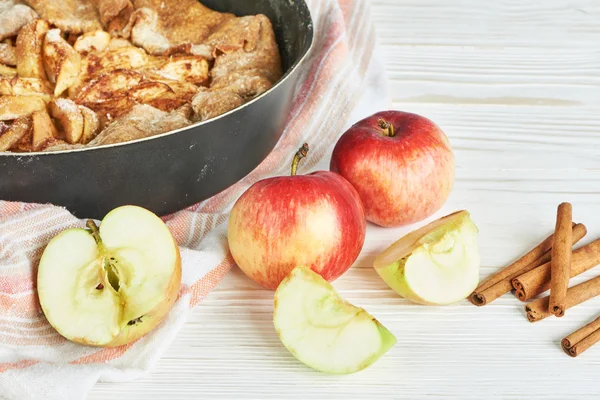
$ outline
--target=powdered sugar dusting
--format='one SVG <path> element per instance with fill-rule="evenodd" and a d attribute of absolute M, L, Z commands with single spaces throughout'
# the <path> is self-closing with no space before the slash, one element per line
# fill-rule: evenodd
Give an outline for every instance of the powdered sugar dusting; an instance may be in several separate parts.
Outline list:
<path fill-rule="evenodd" d="M 62 98 L 58 98 L 54 100 L 54 102 L 59 108 L 67 113 L 78 113 L 79 111 L 78 105 L 76 103 L 69 99 Z"/>
<path fill-rule="evenodd" d="M 59 42 L 63 41 L 63 40 L 60 34 L 61 33 L 60 29 L 50 29 L 46 34 L 46 38 L 44 39 L 48 42 Z"/>

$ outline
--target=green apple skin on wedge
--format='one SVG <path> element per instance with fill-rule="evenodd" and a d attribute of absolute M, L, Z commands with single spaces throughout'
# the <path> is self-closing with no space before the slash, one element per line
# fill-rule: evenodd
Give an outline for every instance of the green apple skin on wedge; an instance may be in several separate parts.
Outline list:
<path fill-rule="evenodd" d="M 479 282 L 480 257 L 477 238 L 478 230 L 467 211 L 462 210 L 441 218 L 405 236 L 393 244 L 375 259 L 374 268 L 383 280 L 402 297 L 422 305 L 449 305 L 465 299 L 477 286 Z"/>
<path fill-rule="evenodd" d="M 369 367 L 396 344 L 396 337 L 366 311 L 349 303 L 339 296 L 330 283 L 308 267 L 298 266 L 282 281 L 275 292 L 274 305 L 274 326 L 283 345 L 300 361 L 315 370 L 331 374 L 351 374 Z"/>
<path fill-rule="evenodd" d="M 181 281 L 181 263 L 179 250 L 173 237 L 164 222 L 150 211 L 134 206 L 123 206 L 110 211 L 102 221 L 98 229 L 92 221 L 88 221 L 88 229 L 73 228 L 62 231 L 49 242 L 40 260 L 37 279 L 37 290 L 42 309 L 49 323 L 64 337 L 73 342 L 90 346 L 113 347 L 127 344 L 140 338 L 156 327 L 170 310 L 177 297 Z"/>

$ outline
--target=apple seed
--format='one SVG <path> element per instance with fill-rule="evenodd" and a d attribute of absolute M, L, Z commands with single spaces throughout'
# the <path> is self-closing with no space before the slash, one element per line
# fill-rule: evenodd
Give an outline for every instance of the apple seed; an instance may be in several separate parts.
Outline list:
<path fill-rule="evenodd" d="M 129 321 L 128 324 L 129 326 L 134 325 L 135 325 L 142 322 L 142 317 L 144 316 L 141 316 L 137 318 Z"/>

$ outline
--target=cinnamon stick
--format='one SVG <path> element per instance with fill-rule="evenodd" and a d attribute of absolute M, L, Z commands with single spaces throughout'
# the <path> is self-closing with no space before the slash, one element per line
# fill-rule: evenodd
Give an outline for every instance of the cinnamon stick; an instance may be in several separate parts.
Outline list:
<path fill-rule="evenodd" d="M 551 248 L 547 248 L 553 243 L 554 234 L 552 234 L 533 249 L 518 260 L 498 273 L 490 277 L 480 284 L 469 297 L 469 301 L 476 306 L 483 306 L 490 303 L 501 296 L 509 292 L 513 289 L 512 282 L 513 279 L 550 261 L 551 259 Z M 584 224 L 573 224 L 572 237 L 573 246 L 587 234 L 587 230 Z M 548 249 L 542 253 L 542 249 Z"/>
<path fill-rule="evenodd" d="M 563 351 L 572 357 L 576 357 L 600 341 L 600 316 L 593 321 L 572 333 L 561 341 Z"/>
<path fill-rule="evenodd" d="M 489 287 L 482 290 L 478 288 L 468 298 L 471 303 L 477 306 L 483 306 L 490 303 L 505 294 L 513 290 L 512 280 L 522 274 L 550 261 L 551 257 L 550 250 L 539 259 L 522 269 Z"/>
<path fill-rule="evenodd" d="M 549 262 L 517 277 L 512 280 L 512 287 L 516 290 L 515 295 L 520 301 L 526 301 L 544 292 L 550 288 L 551 269 Z M 571 278 L 579 275 L 600 264 L 600 238 L 576 250 L 572 254 L 570 273 Z"/>
<path fill-rule="evenodd" d="M 599 295 L 600 295 L 600 276 L 598 276 L 568 289 L 564 302 L 565 310 L 573 307 Z M 549 296 L 545 296 L 530 303 L 525 306 L 525 310 L 527 314 L 527 319 L 531 322 L 537 322 L 555 314 L 549 309 Z"/>
<path fill-rule="evenodd" d="M 569 203 L 562 203 L 558 206 L 557 213 L 555 235 L 551 252 L 551 274 L 549 306 L 551 311 L 558 317 L 564 316 L 565 308 L 565 299 L 570 277 L 570 273 L 572 253 L 572 205 Z"/>

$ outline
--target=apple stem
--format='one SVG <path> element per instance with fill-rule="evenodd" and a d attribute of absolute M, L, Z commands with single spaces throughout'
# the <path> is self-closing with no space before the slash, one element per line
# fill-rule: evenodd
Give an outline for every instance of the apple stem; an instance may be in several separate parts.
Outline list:
<path fill-rule="evenodd" d="M 90 219 L 86 222 L 87 229 L 88 228 L 91 232 L 91 234 L 95 240 L 98 245 L 101 241 L 98 228 L 94 221 Z"/>
<path fill-rule="evenodd" d="M 291 169 L 291 176 L 295 176 L 297 172 L 298 165 L 301 159 L 306 157 L 308 153 L 309 149 L 309 145 L 305 142 L 303 145 L 294 156 Z"/>
<path fill-rule="evenodd" d="M 382 129 L 382 133 L 384 136 L 393 137 L 395 136 L 395 131 L 392 123 L 383 119 L 379 119 L 378 122 L 379 127 Z"/>

